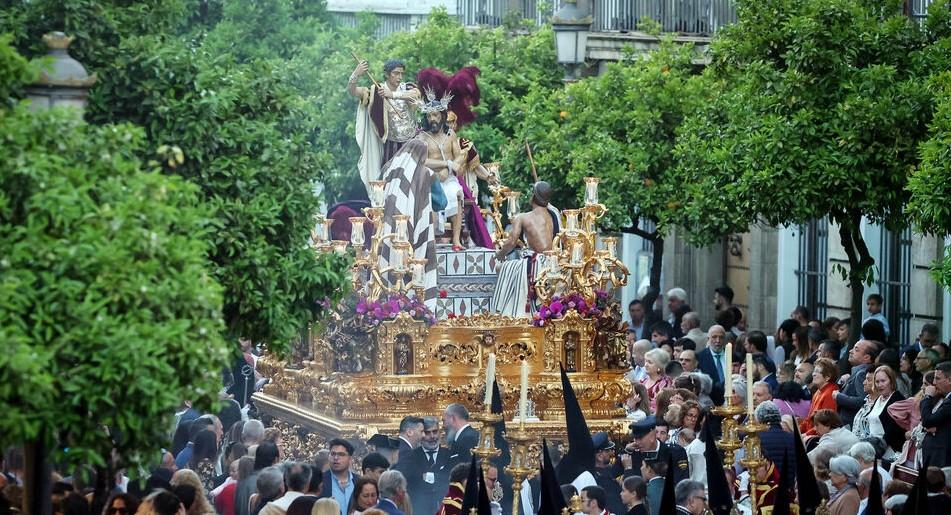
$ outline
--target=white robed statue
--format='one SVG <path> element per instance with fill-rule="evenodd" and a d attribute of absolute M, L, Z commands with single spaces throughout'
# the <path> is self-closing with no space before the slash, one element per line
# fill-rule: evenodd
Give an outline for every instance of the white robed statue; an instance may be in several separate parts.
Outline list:
<path fill-rule="evenodd" d="M 368 72 L 368 65 L 366 61 L 361 61 L 350 76 L 347 87 L 349 94 L 358 100 L 355 136 L 361 152 L 358 168 L 361 179 L 369 193 L 369 182 L 383 179 L 382 168 L 400 149 L 403 145 L 417 134 L 418 128 L 416 120 L 415 107 L 420 98 L 419 90 L 414 84 L 403 82 L 405 67 L 404 62 L 394 59 L 386 62 L 384 66 L 384 82 L 377 87 L 368 87 L 356 86 L 360 77 Z"/>

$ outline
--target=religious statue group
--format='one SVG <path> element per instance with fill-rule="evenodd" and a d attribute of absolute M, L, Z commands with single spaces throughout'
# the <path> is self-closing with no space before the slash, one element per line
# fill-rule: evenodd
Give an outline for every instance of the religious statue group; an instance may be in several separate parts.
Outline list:
<path fill-rule="evenodd" d="M 449 240 L 455 252 L 471 247 L 496 248 L 478 204 L 478 179 L 485 180 L 490 185 L 498 185 L 498 178 L 483 165 L 473 142 L 459 135 L 458 131 L 476 119 L 472 108 L 479 103 L 478 68 L 467 66 L 451 76 L 435 68 L 420 69 L 414 83 L 404 81 L 405 63 L 396 59 L 385 62 L 382 82 L 373 81 L 367 61 L 360 61 L 349 78 L 347 90 L 357 101 L 355 136 L 361 152 L 357 168 L 369 198 L 372 181 L 385 181 L 383 204 L 385 231 L 394 232 L 395 215 L 409 216 L 408 234 L 414 258 L 426 260 L 424 293 L 427 303 L 434 303 L 437 295 L 435 247 L 437 236 Z M 552 190 L 547 183 L 537 182 L 533 190 L 532 210 L 513 218 L 507 240 L 498 244 L 497 259 L 503 259 L 519 247 L 515 256 L 500 267 L 499 280 L 492 303 L 493 311 L 515 317 L 530 316 L 533 307 L 529 293 L 532 275 L 543 266 L 543 252 L 550 249 L 559 224 L 558 211 L 548 204 Z M 386 243 L 381 252 L 381 267 L 387 267 L 393 248 Z M 370 78 L 370 86 L 359 85 L 364 74 Z M 347 216 L 345 212 L 334 218 L 344 225 Z"/>

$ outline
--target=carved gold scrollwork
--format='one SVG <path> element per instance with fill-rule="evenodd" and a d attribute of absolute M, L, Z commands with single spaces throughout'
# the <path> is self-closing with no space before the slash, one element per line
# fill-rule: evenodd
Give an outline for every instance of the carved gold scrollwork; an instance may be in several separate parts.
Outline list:
<path fill-rule="evenodd" d="M 497 344 L 495 351 L 499 360 L 504 363 L 516 363 L 524 359 L 532 359 L 535 355 L 535 344 L 525 341 L 513 341 Z"/>
<path fill-rule="evenodd" d="M 475 344 L 471 341 L 459 344 L 455 343 L 443 343 L 435 350 L 435 357 L 441 364 L 466 364 L 473 365 L 478 362 L 478 350 Z"/>
<path fill-rule="evenodd" d="M 482 313 L 475 315 L 440 321 L 439 325 L 445 327 L 479 327 L 484 328 L 507 327 L 514 327 L 526 325 L 531 325 L 531 320 L 526 318 L 516 318 L 505 316 L 495 313 Z"/>

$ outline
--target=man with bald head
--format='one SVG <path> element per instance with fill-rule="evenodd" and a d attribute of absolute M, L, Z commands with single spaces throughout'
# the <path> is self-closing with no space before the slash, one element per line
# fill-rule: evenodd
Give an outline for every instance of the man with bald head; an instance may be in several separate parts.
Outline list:
<path fill-rule="evenodd" d="M 712 325 L 707 332 L 707 347 L 696 354 L 700 371 L 710 376 L 713 381 L 714 386 L 711 397 L 716 404 L 721 404 L 725 381 L 730 379 L 732 371 L 726 369 L 726 357 L 724 352 L 726 331 L 721 325 Z"/>
<path fill-rule="evenodd" d="M 851 366 L 850 374 L 840 377 L 841 390 L 833 392 L 833 398 L 836 402 L 838 413 L 844 424 L 851 426 L 856 413 L 864 404 L 865 394 L 863 385 L 866 373 L 871 369 L 881 349 L 878 343 L 868 340 L 859 340 L 849 352 L 848 359 Z"/>
<path fill-rule="evenodd" d="M 498 281 L 491 304 L 494 311 L 507 316 L 518 317 L 531 316 L 526 310 L 529 288 L 529 282 L 528 271 L 531 270 L 534 275 L 544 268 L 545 262 L 543 252 L 551 249 L 556 229 L 555 218 L 549 208 L 549 203 L 552 193 L 551 185 L 544 181 L 540 181 L 534 184 L 531 200 L 531 211 L 517 215 L 512 222 L 509 236 L 496 254 L 497 259 L 502 260 L 513 251 L 520 240 L 526 245 L 516 256 L 505 261 L 499 269 Z"/>

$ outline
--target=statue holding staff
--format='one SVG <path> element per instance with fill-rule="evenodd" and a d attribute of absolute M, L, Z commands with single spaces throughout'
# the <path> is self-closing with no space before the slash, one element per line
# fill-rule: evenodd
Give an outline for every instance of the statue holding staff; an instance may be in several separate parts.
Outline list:
<path fill-rule="evenodd" d="M 407 141 L 413 138 L 418 132 L 415 110 L 416 103 L 421 99 L 419 90 L 414 84 L 404 82 L 405 64 L 398 59 L 391 59 L 384 64 L 384 82 L 372 87 L 365 87 L 356 85 L 364 73 L 376 84 L 368 72 L 369 65 L 367 61 L 360 61 L 350 76 L 347 87 L 348 93 L 358 100 L 355 135 L 361 154 L 358 167 L 361 178 L 369 193 L 369 181 L 380 180 L 383 165 L 391 159 Z"/>

